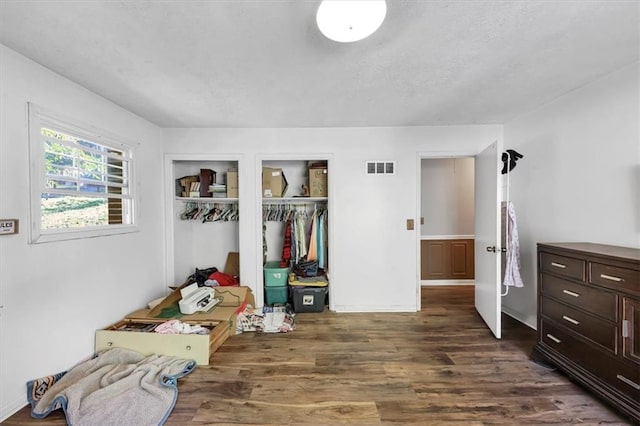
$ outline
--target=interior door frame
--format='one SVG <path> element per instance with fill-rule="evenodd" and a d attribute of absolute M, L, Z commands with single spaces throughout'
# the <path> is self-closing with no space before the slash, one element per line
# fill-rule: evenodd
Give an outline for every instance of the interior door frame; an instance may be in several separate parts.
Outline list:
<path fill-rule="evenodd" d="M 416 248 L 417 258 L 416 269 L 416 310 L 420 311 L 422 307 L 421 302 L 421 250 L 421 228 L 420 219 L 422 216 L 421 207 L 422 179 L 422 160 L 435 159 L 475 158 L 480 151 L 468 150 L 454 150 L 450 151 L 421 151 L 417 153 L 416 168 L 417 173 L 416 214 L 417 221 L 416 228 Z M 491 144 L 490 142 L 487 146 Z"/>

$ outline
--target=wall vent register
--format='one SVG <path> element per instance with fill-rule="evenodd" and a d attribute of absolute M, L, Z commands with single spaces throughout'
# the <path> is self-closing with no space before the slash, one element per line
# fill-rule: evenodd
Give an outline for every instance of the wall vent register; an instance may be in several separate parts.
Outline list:
<path fill-rule="evenodd" d="M 391 175 L 395 174 L 395 161 L 366 161 L 366 173 L 373 175 Z"/>

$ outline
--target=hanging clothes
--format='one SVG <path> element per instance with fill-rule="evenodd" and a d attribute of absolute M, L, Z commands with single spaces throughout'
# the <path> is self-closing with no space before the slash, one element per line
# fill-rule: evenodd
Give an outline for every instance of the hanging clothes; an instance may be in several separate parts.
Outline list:
<path fill-rule="evenodd" d="M 287 220 L 285 227 L 284 239 L 283 244 L 282 255 L 280 265 L 281 268 L 289 268 L 292 255 L 292 250 L 291 248 L 292 244 L 291 229 L 292 227 L 291 220 Z"/>
<path fill-rule="evenodd" d="M 305 220 L 303 211 L 299 213 L 296 217 L 296 263 L 307 256 L 307 245 L 306 241 Z"/>
<path fill-rule="evenodd" d="M 263 264 L 266 264 L 267 260 L 268 251 L 268 247 L 267 243 L 266 234 L 267 227 L 266 226 L 266 222 L 264 222 L 262 228 L 263 248 Z"/>
<path fill-rule="evenodd" d="M 317 240 L 318 236 L 317 235 L 318 231 L 317 222 L 317 212 L 314 211 L 312 218 L 309 240 L 309 246 L 306 260 L 318 260 L 317 247 Z"/>
<path fill-rule="evenodd" d="M 512 202 L 508 202 L 506 206 L 506 218 L 508 234 L 507 242 L 507 251 L 503 286 L 524 287 L 520 272 L 520 263 L 519 240 L 515 211 L 514 207 Z"/>
<path fill-rule="evenodd" d="M 326 264 L 326 226 L 325 213 L 323 210 L 317 217 L 317 247 L 318 267 L 325 270 Z"/>

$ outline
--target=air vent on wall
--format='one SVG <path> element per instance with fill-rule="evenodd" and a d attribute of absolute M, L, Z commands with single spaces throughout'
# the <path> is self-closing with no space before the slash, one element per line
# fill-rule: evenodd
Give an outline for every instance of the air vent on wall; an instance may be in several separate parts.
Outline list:
<path fill-rule="evenodd" d="M 374 174 L 379 175 L 383 174 L 387 175 L 391 175 L 395 174 L 395 161 L 366 161 L 366 174 Z"/>

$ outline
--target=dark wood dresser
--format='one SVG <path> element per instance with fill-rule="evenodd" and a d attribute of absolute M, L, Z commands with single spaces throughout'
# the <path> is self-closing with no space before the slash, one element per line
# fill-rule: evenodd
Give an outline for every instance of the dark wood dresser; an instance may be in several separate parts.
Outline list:
<path fill-rule="evenodd" d="M 531 358 L 550 363 L 627 415 L 636 422 L 640 423 L 640 250 L 636 249 L 588 243 L 539 243 L 538 249 L 538 340 Z"/>

